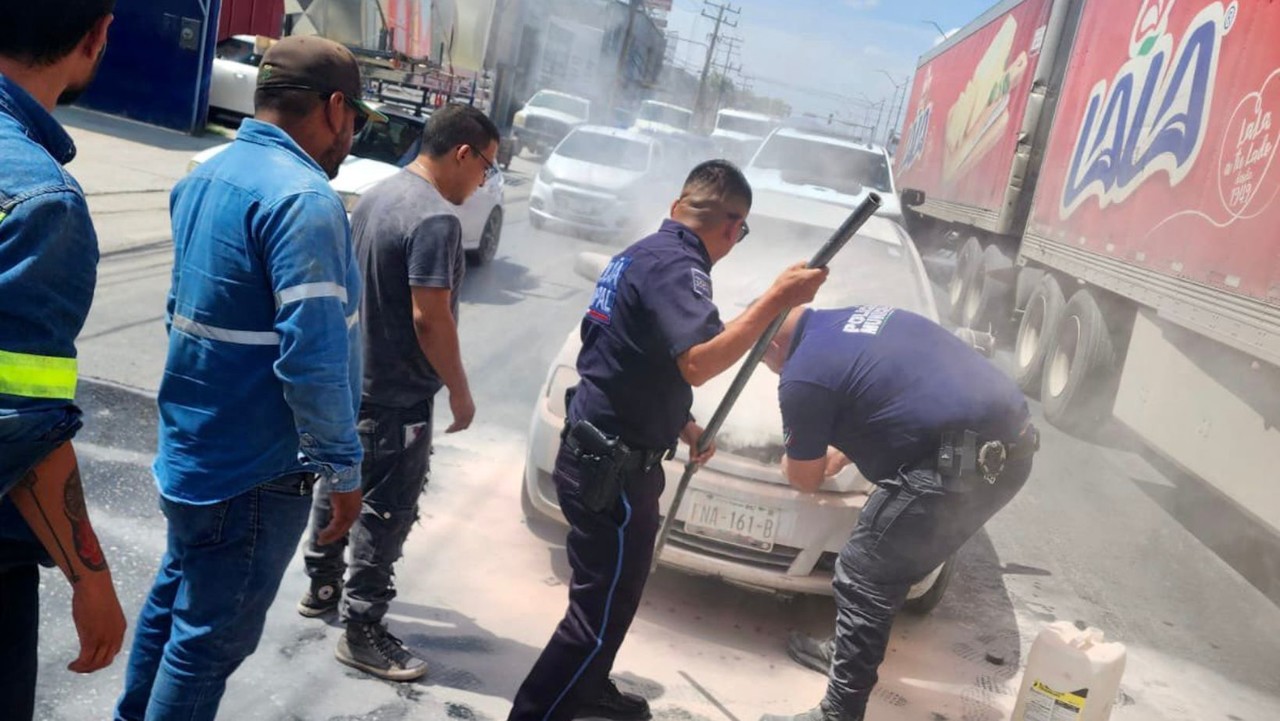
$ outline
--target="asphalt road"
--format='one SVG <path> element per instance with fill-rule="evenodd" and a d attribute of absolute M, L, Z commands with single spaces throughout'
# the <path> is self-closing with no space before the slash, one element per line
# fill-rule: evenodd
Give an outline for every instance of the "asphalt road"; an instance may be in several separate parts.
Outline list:
<path fill-rule="evenodd" d="M 928 618 L 900 618 L 869 717 L 877 721 L 995 721 L 1009 717 L 1028 646 L 1046 622 L 1088 622 L 1129 645 L 1128 667 L 1114 718 L 1118 721 L 1273 721 L 1280 718 L 1280 610 L 1189 531 L 1182 510 L 1194 490 L 1184 478 L 1164 473 L 1115 433 L 1099 444 L 1069 437 L 1043 424 L 1044 446 L 1026 490 L 962 551 L 958 574 L 941 605 Z M 239 721 L 275 719 L 503 719 L 516 688 L 563 611 L 568 571 L 560 533 L 527 525 L 520 512 L 519 488 L 529 416 L 549 362 L 585 306 L 591 284 L 573 273 L 575 253 L 607 246 L 530 229 L 520 193 L 511 192 L 502 246 L 492 266 L 470 269 L 463 296 L 461 339 L 479 410 L 475 427 L 462 434 L 438 437 L 432 478 L 396 581 L 400 592 L 389 619 L 393 631 L 429 660 L 432 672 L 420 683 L 399 685 L 373 680 L 335 663 L 331 650 L 341 630 L 326 622 L 299 618 L 292 608 L 307 584 L 297 559 L 287 574 L 259 650 L 231 679 L 220 718 Z M 163 307 L 172 255 L 162 242 L 104 257 L 94 311 L 80 342 L 83 388 L 86 429 L 78 440 L 90 506 L 132 625 L 163 549 L 164 529 L 148 467 L 155 442 L 154 393 L 164 361 Z M 781 599 L 663 570 L 652 579 L 643 607 L 616 666 L 624 687 L 647 696 L 660 720 L 756 719 L 762 712 L 799 712 L 818 702 L 826 680 L 789 662 L 783 650 L 789 629 L 827 633 L 835 613 L 829 599 Z M 102 673 L 81 678 L 63 670 L 76 648 L 67 588 L 59 574 L 44 574 L 39 718 L 73 721 L 107 718 L 122 683 L 124 656 Z M 513 190 L 529 180 L 529 166 L 517 161 Z M 447 404 L 442 401 L 438 429 L 447 425 Z"/>

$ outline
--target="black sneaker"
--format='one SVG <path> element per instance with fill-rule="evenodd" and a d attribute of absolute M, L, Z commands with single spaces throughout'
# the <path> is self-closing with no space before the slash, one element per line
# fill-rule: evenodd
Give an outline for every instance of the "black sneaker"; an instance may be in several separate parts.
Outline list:
<path fill-rule="evenodd" d="M 621 692 L 612 679 L 608 679 L 599 697 L 593 701 L 579 706 L 574 719 L 607 719 L 613 721 L 646 721 L 652 717 L 647 700 L 639 695 Z"/>
<path fill-rule="evenodd" d="M 863 721 L 863 716 L 849 717 L 842 719 L 838 719 L 835 714 L 827 710 L 825 702 L 803 713 L 794 715 L 779 715 L 767 714 L 762 716 L 760 721 Z"/>
<path fill-rule="evenodd" d="M 796 632 L 792 632 L 789 638 L 787 652 L 792 659 L 803 666 L 823 674 L 828 674 L 834 653 L 834 637 L 821 640 Z"/>
<path fill-rule="evenodd" d="M 309 618 L 315 618 L 328 614 L 337 610 L 342 595 L 343 585 L 342 580 L 322 580 L 312 579 L 310 588 L 297 605 L 297 610 L 300 615 Z"/>
<path fill-rule="evenodd" d="M 397 681 L 411 681 L 423 677 L 428 671 L 426 662 L 409 652 L 400 640 L 388 632 L 382 624 L 347 623 L 347 630 L 339 639 L 335 653 L 337 659 L 344 664 L 386 680 Z"/>

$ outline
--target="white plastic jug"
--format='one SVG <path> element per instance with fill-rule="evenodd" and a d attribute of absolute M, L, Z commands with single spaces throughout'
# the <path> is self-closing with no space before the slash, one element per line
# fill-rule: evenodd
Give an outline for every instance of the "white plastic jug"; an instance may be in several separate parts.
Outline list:
<path fill-rule="evenodd" d="M 1059 621 L 1051 624 L 1039 634 L 1032 646 L 1012 721 L 1105 721 L 1109 718 L 1118 693 L 1126 659 L 1125 645 L 1115 642 L 1105 643 L 1103 632 L 1094 628 L 1079 630 L 1073 624 Z"/>

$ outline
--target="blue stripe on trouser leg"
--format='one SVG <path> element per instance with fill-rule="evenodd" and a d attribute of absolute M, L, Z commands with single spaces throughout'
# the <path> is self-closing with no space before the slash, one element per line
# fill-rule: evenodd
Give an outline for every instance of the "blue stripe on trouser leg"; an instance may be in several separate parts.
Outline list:
<path fill-rule="evenodd" d="M 573 717 L 577 709 L 601 691 L 637 610 L 648 573 L 658 526 L 658 500 L 664 487 L 661 468 L 628 480 L 625 500 L 611 513 L 592 513 L 583 506 L 578 491 L 578 462 L 571 454 L 563 451 L 557 459 L 555 478 L 561 507 L 571 527 L 565 544 L 573 574 L 570 586 L 568 610 L 516 695 L 510 717 L 511 721 L 564 721 Z"/>

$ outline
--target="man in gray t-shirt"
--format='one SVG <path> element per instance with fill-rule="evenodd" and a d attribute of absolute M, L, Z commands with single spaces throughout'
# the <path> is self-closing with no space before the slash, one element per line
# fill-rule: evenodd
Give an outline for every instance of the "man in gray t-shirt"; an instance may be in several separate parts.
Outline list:
<path fill-rule="evenodd" d="M 313 512 L 313 531 L 304 553 L 311 587 L 297 607 L 302 616 L 319 617 L 340 608 L 346 631 L 339 640 L 336 655 L 340 662 L 387 680 L 408 681 L 426 675 L 426 662 L 410 653 L 382 622 L 394 594 L 392 565 L 400 556 L 429 472 L 434 395 L 443 387 L 448 390 L 453 421 L 446 433 L 468 428 L 476 412 L 460 354 L 457 326 L 460 287 L 465 273 L 460 224 L 454 210 L 498 171 L 492 160 L 497 152 L 499 134 L 493 123 L 475 108 L 451 104 L 434 112 L 424 132 L 421 155 L 402 171 L 366 192 L 352 213 L 353 234 L 364 281 L 360 308 L 364 362 L 363 394 L 358 427 L 365 454 L 361 472 L 364 497 L 361 515 L 345 540 L 320 546 L 315 530 L 326 527 L 331 511 L 326 494 L 317 492 Z M 348 544 L 352 553 L 349 570 L 343 556 Z"/>

